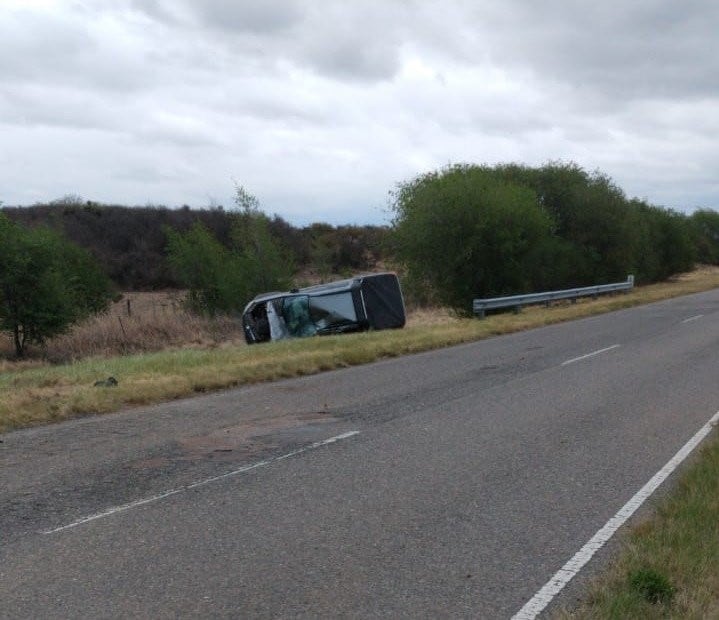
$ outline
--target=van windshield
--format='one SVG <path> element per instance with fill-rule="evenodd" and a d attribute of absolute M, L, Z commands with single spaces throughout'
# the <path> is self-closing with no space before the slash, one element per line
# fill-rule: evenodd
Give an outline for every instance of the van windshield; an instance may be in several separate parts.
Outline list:
<path fill-rule="evenodd" d="M 297 295 L 299 296 L 288 297 L 283 300 L 282 313 L 289 335 L 295 337 L 299 337 L 310 336 L 316 334 L 317 328 L 310 317 L 309 302 L 309 297 L 306 295 Z"/>

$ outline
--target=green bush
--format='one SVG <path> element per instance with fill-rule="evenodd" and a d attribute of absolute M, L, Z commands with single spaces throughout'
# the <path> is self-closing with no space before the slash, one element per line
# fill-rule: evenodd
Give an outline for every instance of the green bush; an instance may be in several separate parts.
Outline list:
<path fill-rule="evenodd" d="M 642 597 L 646 601 L 653 604 L 661 603 L 666 604 L 670 603 L 673 598 L 675 593 L 675 589 L 664 575 L 652 568 L 643 568 L 631 572 L 629 576 L 630 587 Z"/>
<path fill-rule="evenodd" d="M 700 257 L 708 261 L 719 259 L 719 214 L 700 212 L 691 221 L 683 214 L 630 199 L 605 175 L 597 171 L 589 173 L 573 163 L 550 163 L 538 168 L 514 164 L 493 166 L 457 165 L 423 175 L 399 185 L 394 195 L 394 244 L 399 260 L 406 266 L 411 286 L 428 288 L 427 292 L 414 291 L 414 299 L 435 299 L 467 314 L 473 298 L 575 287 L 621 281 L 633 273 L 638 282 L 656 282 L 692 268 L 700 246 Z"/>
<path fill-rule="evenodd" d="M 694 244 L 696 248 L 698 261 L 705 264 L 719 264 L 719 215 L 716 211 L 705 209 L 694 212 L 690 218 Z"/>
<path fill-rule="evenodd" d="M 472 297 L 498 295 L 529 290 L 532 286 L 531 275 L 535 270 L 533 263 L 542 243 L 549 239 L 552 225 L 551 218 L 538 204 L 534 193 L 529 189 L 498 179 L 485 169 L 467 166 L 455 166 L 439 172 L 428 173 L 398 187 L 393 206 L 395 213 L 394 226 L 398 258 L 407 265 L 414 279 L 426 282 L 434 289 L 439 300 L 463 314 L 470 313 Z"/>
<path fill-rule="evenodd" d="M 256 199 L 238 186 L 236 201 L 241 211 L 235 215 L 231 231 L 232 250 L 225 247 L 201 222 L 197 222 L 186 232 L 179 232 L 171 228 L 166 228 L 168 261 L 175 276 L 189 290 L 188 299 L 190 307 L 195 311 L 210 315 L 239 312 L 254 295 L 272 290 L 289 288 L 293 262 L 271 233 L 269 218 L 259 211 Z"/>
<path fill-rule="evenodd" d="M 23 227 L 10 221 L 5 215 L 0 214 L 0 330 L 11 333 L 17 357 L 23 357 L 28 344 L 43 344 L 46 339 L 64 332 L 74 323 L 92 314 L 106 310 L 112 297 L 110 282 L 88 252 L 70 243 L 58 233 L 43 227 L 32 229 Z"/>

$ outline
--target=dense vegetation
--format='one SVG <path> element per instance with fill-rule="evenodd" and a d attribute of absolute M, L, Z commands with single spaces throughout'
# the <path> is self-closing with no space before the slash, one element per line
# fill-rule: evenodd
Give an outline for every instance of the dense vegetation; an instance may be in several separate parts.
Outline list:
<path fill-rule="evenodd" d="M 432 292 L 438 301 L 466 314 L 472 298 L 622 281 L 632 273 L 639 283 L 655 282 L 691 268 L 696 260 L 716 264 L 719 253 L 719 213 L 703 210 L 689 216 L 627 197 L 607 176 L 597 172 L 589 173 L 574 164 L 552 163 L 536 168 L 514 164 L 493 166 L 457 165 L 423 175 L 399 185 L 393 200 L 397 258 L 408 268 L 408 284 L 415 289 Z"/>
<path fill-rule="evenodd" d="M 116 205 L 103 205 L 73 197 L 67 197 L 50 203 L 24 207 L 3 207 L 2 211 L 13 221 L 26 226 L 44 225 L 64 234 L 69 240 L 91 252 L 118 288 L 125 291 L 157 290 L 183 287 L 178 275 L 167 260 L 168 228 L 184 234 L 198 223 L 228 250 L 233 248 L 238 210 L 217 208 L 193 209 L 187 207 L 173 209 L 161 206 L 131 207 Z M 291 258 L 296 271 L 314 270 L 321 277 L 374 269 L 386 253 L 384 246 L 389 228 L 378 226 L 337 226 L 321 223 L 299 228 L 293 226 L 279 216 L 266 217 L 268 232 Z"/>
<path fill-rule="evenodd" d="M 233 209 L 219 207 L 203 209 L 102 205 L 71 196 L 46 204 L 2 209 L 10 220 L 31 228 L 41 225 L 63 234 L 70 242 L 89 250 L 118 289 L 128 291 L 189 288 L 192 306 L 212 314 L 236 309 L 255 293 L 305 283 L 306 276 L 325 278 L 392 266 L 401 270 L 406 294 L 412 302 L 445 304 L 464 314 L 470 310 L 471 298 L 621 281 L 631 272 L 639 283 L 655 282 L 691 268 L 695 262 L 719 264 L 719 212 L 700 210 L 690 216 L 627 197 L 606 175 L 568 163 L 549 163 L 540 167 L 511 164 L 493 166 L 464 164 L 433 171 L 399 184 L 392 197 L 393 226 L 333 226 L 319 222 L 299 229 L 278 216 L 270 217 L 261 212 L 256 199 L 239 186 Z"/>

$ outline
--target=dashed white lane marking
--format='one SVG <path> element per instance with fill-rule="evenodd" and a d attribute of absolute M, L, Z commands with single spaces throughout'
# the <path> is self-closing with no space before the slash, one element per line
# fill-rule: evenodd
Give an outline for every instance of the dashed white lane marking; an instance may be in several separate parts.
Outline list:
<path fill-rule="evenodd" d="M 658 472 L 593 536 L 512 618 L 512 620 L 532 620 L 538 616 L 554 598 L 584 566 L 593 556 L 652 494 L 697 446 L 709 433 L 719 421 L 719 411 L 674 455 L 674 457 Z"/>
<path fill-rule="evenodd" d="M 682 325 L 683 324 L 695 321 L 703 317 L 704 316 L 703 314 L 699 314 L 688 318 L 681 321 Z"/>
<path fill-rule="evenodd" d="M 577 362 L 600 354 L 620 347 L 620 344 L 615 344 L 608 347 L 574 358 L 564 361 L 561 365 L 563 366 Z"/>
<path fill-rule="evenodd" d="M 87 516 L 65 525 L 40 532 L 46 535 L 52 534 L 69 529 L 103 518 L 163 499 L 191 489 L 203 486 L 223 479 L 241 474 L 251 470 L 266 466 L 274 463 L 356 435 L 361 431 L 351 431 L 317 442 L 282 455 L 251 464 L 229 472 L 193 483 L 179 488 L 166 491 L 150 497 L 110 508 L 102 512 Z"/>

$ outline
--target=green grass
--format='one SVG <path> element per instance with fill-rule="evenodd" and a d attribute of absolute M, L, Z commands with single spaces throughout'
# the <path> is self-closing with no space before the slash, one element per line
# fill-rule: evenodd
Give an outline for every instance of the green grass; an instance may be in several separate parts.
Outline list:
<path fill-rule="evenodd" d="M 0 430 L 65 419 L 84 414 L 108 412 L 127 406 L 152 403 L 239 385 L 315 373 L 465 341 L 471 334 L 477 337 L 490 331 L 488 323 L 452 321 L 449 325 L 430 328 L 413 328 L 392 332 L 380 332 L 281 342 L 252 347 L 243 346 L 209 349 L 185 349 L 102 359 L 83 360 L 69 365 L 32 367 L 6 371 L 0 374 Z M 103 388 L 93 386 L 95 381 L 104 379 L 111 375 L 119 381 L 117 387 Z"/>

